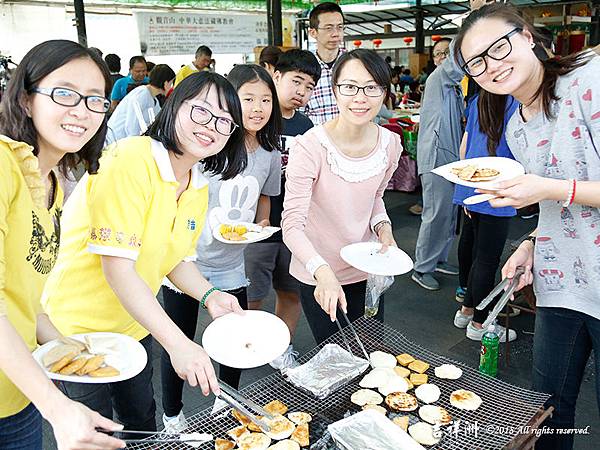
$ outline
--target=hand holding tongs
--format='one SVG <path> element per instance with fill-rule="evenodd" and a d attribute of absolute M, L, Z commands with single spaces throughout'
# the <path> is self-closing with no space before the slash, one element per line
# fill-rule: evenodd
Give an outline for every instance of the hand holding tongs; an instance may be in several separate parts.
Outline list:
<path fill-rule="evenodd" d="M 502 280 L 476 308 L 478 310 L 482 310 L 492 302 L 496 296 L 504 290 L 505 291 L 498 301 L 495 307 L 490 312 L 487 318 L 483 324 L 483 328 L 487 328 L 496 319 L 498 315 L 504 308 L 510 299 L 516 288 L 519 282 L 520 277 L 524 274 L 524 266 L 518 266 L 512 279 L 506 278 Z"/>
<path fill-rule="evenodd" d="M 351 332 L 358 343 L 361 350 L 367 361 L 371 361 L 368 354 L 354 327 L 348 317 L 346 313 L 338 306 L 338 310 L 341 311 L 342 315 L 346 321 Z M 339 321 L 336 316 L 335 322 L 338 328 L 346 346 L 350 354 L 353 354 L 348 340 Z"/>
<path fill-rule="evenodd" d="M 270 431 L 270 427 L 267 422 L 259 418 L 245 406 L 247 406 L 264 418 L 271 419 L 275 417 L 265 410 L 259 405 L 253 401 L 245 397 L 235 389 L 223 382 L 219 381 L 219 385 L 221 392 L 217 397 L 224 401 L 234 408 L 238 410 L 242 413 L 252 422 L 264 431 Z"/>

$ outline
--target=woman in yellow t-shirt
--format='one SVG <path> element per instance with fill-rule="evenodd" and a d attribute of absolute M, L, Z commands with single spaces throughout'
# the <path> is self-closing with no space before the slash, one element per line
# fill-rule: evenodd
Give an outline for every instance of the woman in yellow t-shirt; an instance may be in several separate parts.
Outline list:
<path fill-rule="evenodd" d="M 244 169 L 246 162 L 240 103 L 235 90 L 227 80 L 218 74 L 203 72 L 189 76 L 178 85 L 144 136 L 127 138 L 116 142 L 105 150 L 98 173 L 79 183 L 65 207 L 62 234 L 62 244 L 56 267 L 46 285 L 42 303 L 59 330 L 65 334 L 105 331 L 123 333 L 139 341 L 151 357 L 153 336 L 168 353 L 177 374 L 192 386 L 200 385 L 205 395 L 219 390 L 212 363 L 202 348 L 187 337 L 167 315 L 155 297 L 165 276 L 179 289 L 200 302 L 213 318 L 232 311 L 243 312 L 235 297 L 216 289 L 203 277 L 194 264 L 196 243 L 203 227 L 208 201 L 208 183 L 202 172 L 206 170 L 225 179 L 233 178 Z M 63 389 L 69 396 L 107 415 L 114 411 L 127 429 L 156 431 L 152 378 L 152 362 L 150 357 L 145 369 L 132 379 L 108 385 L 63 383 Z"/>
<path fill-rule="evenodd" d="M 42 450 L 42 416 L 51 423 L 59 449 L 114 449 L 124 447 L 124 442 L 95 431 L 96 427 L 113 430 L 119 429 L 118 425 L 64 396 L 46 376 L 30 354 L 36 346 L 62 336 L 41 309 L 40 299 L 45 281 L 56 260 L 60 237 L 59 221 L 62 205 L 62 193 L 53 169 L 58 165 L 63 173 L 82 162 L 91 174 L 98 170 L 98 160 L 106 132 L 106 114 L 109 106 L 110 80 L 108 71 L 102 60 L 89 50 L 71 41 L 55 40 L 39 44 L 27 53 L 12 78 L 0 105 L 0 235 L 0 448 Z"/>

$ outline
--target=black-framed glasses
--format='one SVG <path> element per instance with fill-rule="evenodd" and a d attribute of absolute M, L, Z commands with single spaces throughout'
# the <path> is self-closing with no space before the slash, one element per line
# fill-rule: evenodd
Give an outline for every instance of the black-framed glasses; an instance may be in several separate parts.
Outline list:
<path fill-rule="evenodd" d="M 444 50 L 436 51 L 433 53 L 433 57 L 437 58 L 442 56 L 447 57 L 450 55 L 450 50 L 448 49 Z"/>
<path fill-rule="evenodd" d="M 49 88 L 42 88 L 38 87 L 33 89 L 30 91 L 36 93 L 50 97 L 54 102 L 62 106 L 75 107 L 83 100 L 88 110 L 92 112 L 104 114 L 110 110 L 110 101 L 103 96 L 93 95 L 85 96 L 71 89 L 59 87 Z"/>
<path fill-rule="evenodd" d="M 210 110 L 198 105 L 191 105 L 190 115 L 190 119 L 194 122 L 200 125 L 207 125 L 215 118 L 215 129 L 218 133 L 226 136 L 230 136 L 238 126 L 234 121 L 228 118 L 214 115 Z"/>
<path fill-rule="evenodd" d="M 522 28 L 517 27 L 491 44 L 486 50 L 470 59 L 466 63 L 462 65 L 463 70 L 471 77 L 476 77 L 481 75 L 487 70 L 487 64 L 486 57 L 499 61 L 504 59 L 512 52 L 512 44 L 510 40 L 511 36 L 522 31 Z"/>
<path fill-rule="evenodd" d="M 344 31 L 345 27 L 346 26 L 342 24 L 340 25 L 328 25 L 324 27 L 318 27 L 317 29 L 325 32 L 329 34 L 331 34 L 336 31 L 340 33 Z"/>
<path fill-rule="evenodd" d="M 383 95 L 385 91 L 383 87 L 379 85 L 375 85 L 359 86 L 352 84 L 337 84 L 338 89 L 340 94 L 346 96 L 354 96 L 358 94 L 358 92 L 362 90 L 366 97 L 379 97 Z"/>

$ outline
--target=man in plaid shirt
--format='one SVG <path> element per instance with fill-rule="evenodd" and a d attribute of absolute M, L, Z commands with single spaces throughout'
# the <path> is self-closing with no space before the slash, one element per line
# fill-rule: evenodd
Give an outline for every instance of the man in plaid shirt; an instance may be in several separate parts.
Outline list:
<path fill-rule="evenodd" d="M 309 16 L 309 33 L 317 42 L 316 56 L 321 68 L 321 77 L 318 82 L 309 101 L 304 110 L 305 115 L 307 115 L 315 125 L 321 124 L 336 117 L 339 113 L 332 85 L 332 69 L 335 62 L 343 50 L 339 48 L 343 41 L 344 21 L 342 10 L 338 4 L 330 2 L 325 2 L 318 5 L 312 10 Z"/>

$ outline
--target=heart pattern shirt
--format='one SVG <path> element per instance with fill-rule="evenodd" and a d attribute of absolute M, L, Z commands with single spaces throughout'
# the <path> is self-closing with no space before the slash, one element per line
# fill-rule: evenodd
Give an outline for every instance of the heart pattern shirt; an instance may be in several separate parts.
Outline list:
<path fill-rule="evenodd" d="M 546 117 L 542 112 L 525 123 L 519 113 L 513 115 L 507 126 L 506 136 L 507 142 L 516 159 L 524 165 L 527 172 L 552 179 L 574 179 L 578 181 L 600 181 L 600 84 L 597 80 L 600 69 L 600 56 L 591 58 L 586 64 L 559 78 L 556 84 L 557 99 L 551 103 L 551 117 Z M 534 289 L 536 293 L 538 306 L 561 307 L 576 310 L 600 319 L 600 304 L 597 300 L 597 294 L 600 290 L 600 209 L 575 203 L 565 209 L 560 201 L 546 200 L 541 202 L 534 262 Z"/>

